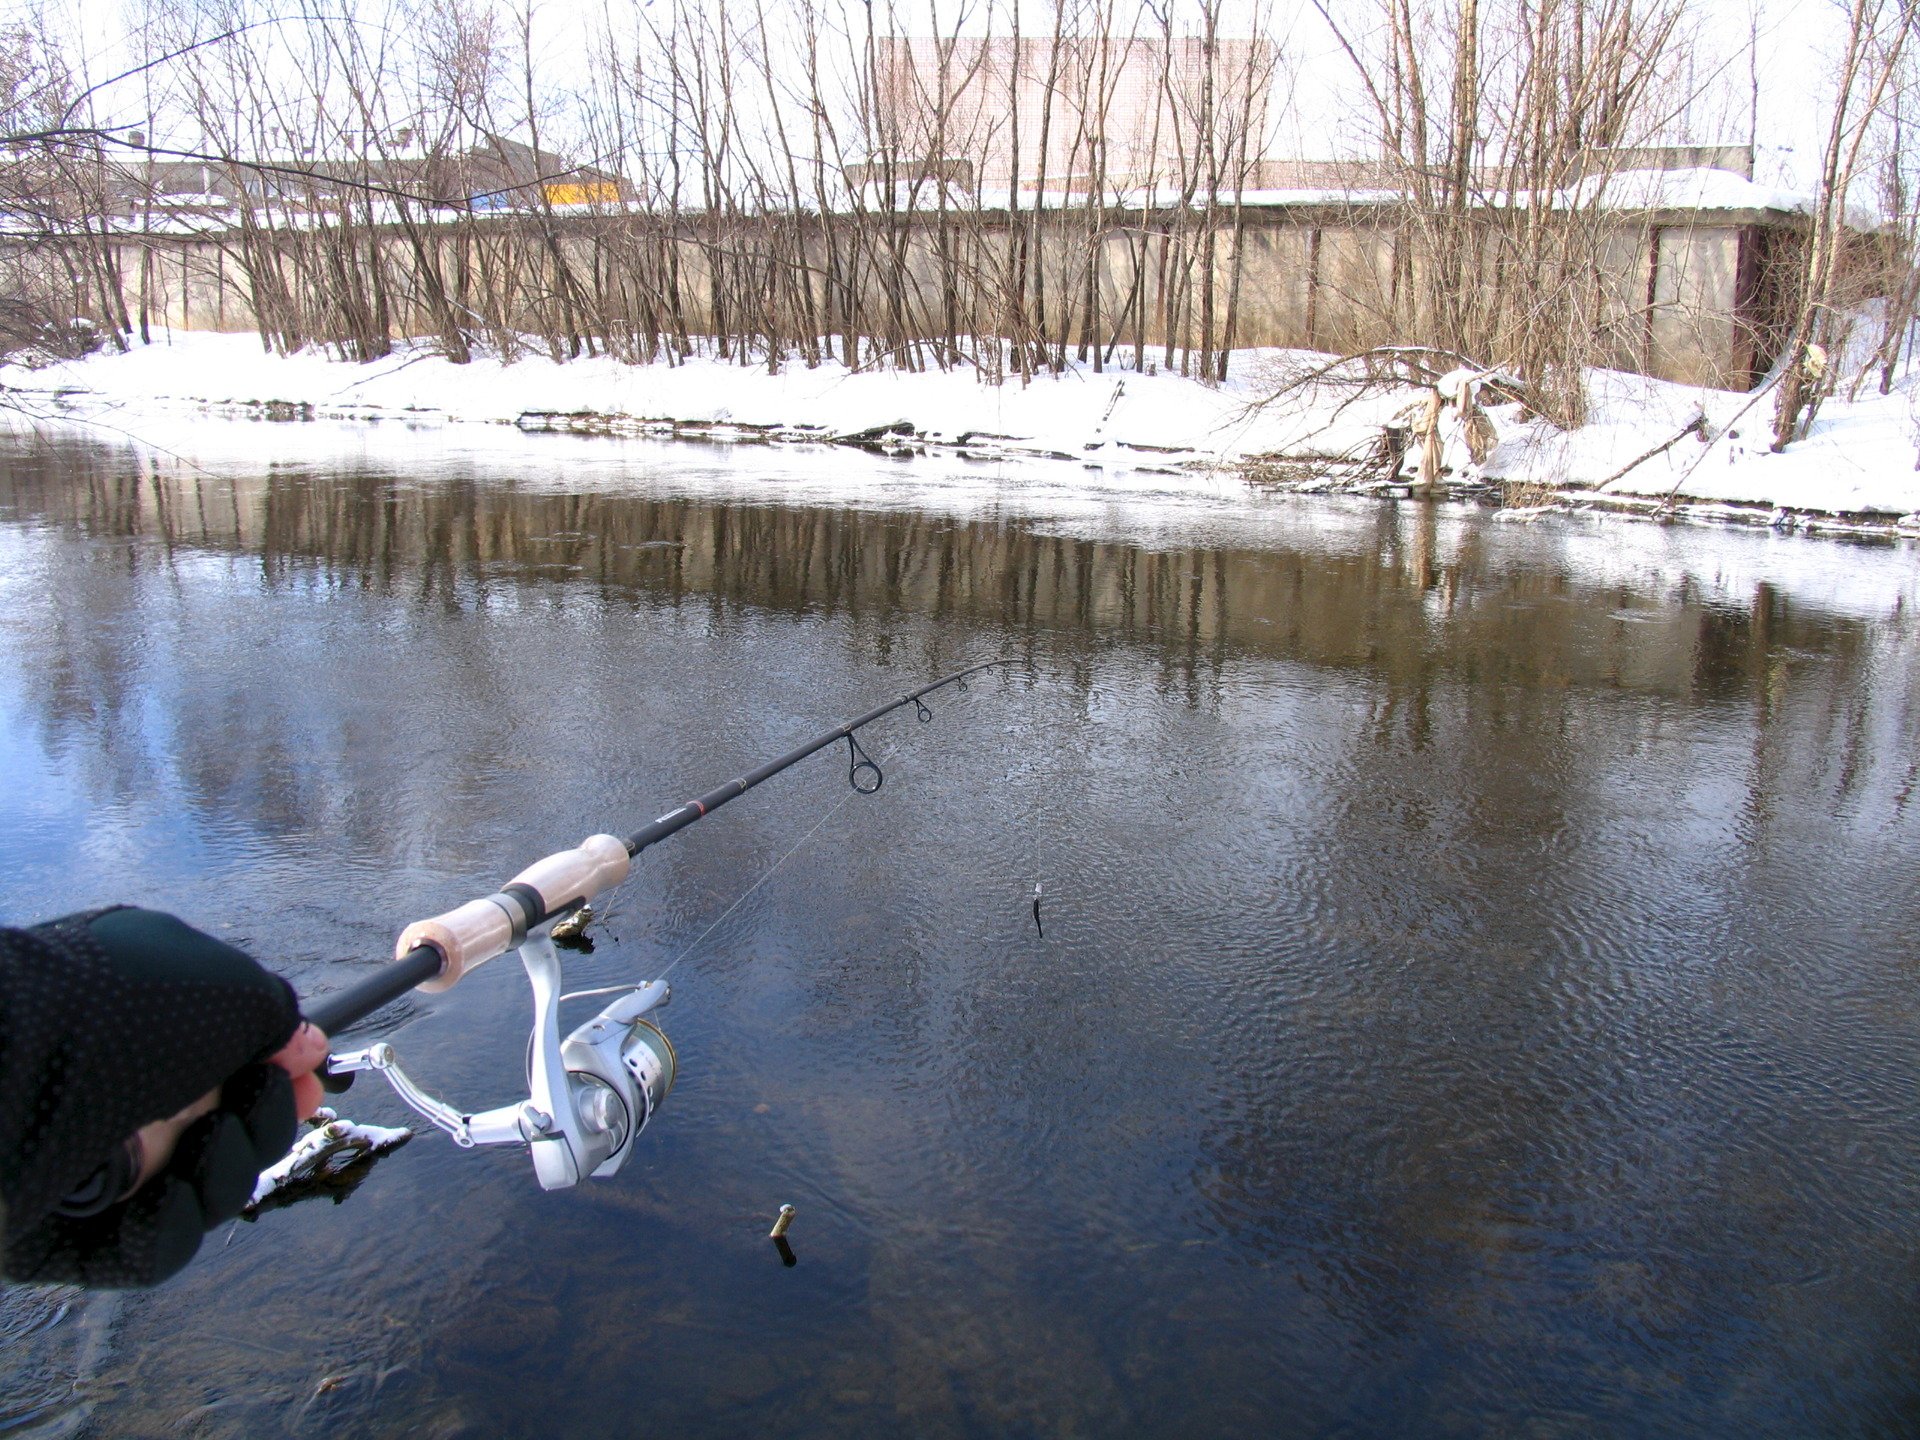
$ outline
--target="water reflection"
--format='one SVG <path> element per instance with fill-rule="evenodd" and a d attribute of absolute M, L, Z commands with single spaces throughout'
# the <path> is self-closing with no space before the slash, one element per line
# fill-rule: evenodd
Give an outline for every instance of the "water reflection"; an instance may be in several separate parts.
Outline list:
<path fill-rule="evenodd" d="M 589 985 L 664 966 L 825 816 L 823 829 L 675 972 L 683 1083 L 619 1184 L 542 1198 L 517 1159 L 411 1145 L 343 1204 L 271 1215 L 124 1318 L 97 1427 L 258 1434 L 420 1426 L 446 1433 L 626 1432 L 641 1394 L 652 1423 L 711 1433 L 1796 1433 L 1898 1430 L 1920 1395 L 1913 1308 L 1920 990 L 1911 971 L 1920 691 L 1911 554 L 1760 536 L 1502 525 L 1470 510 L 1293 504 L 1169 525 L 1145 545 L 1115 526 L 1005 505 L 857 508 L 684 493 L 689 451 L 635 448 L 623 479 L 482 467 L 194 467 L 79 443 L 17 449 L 0 472 L 0 621 L 14 665 L 0 684 L 10 793 L 0 903 L 14 913 L 119 896 L 163 902 L 238 936 L 317 989 L 381 953 L 397 920 L 439 909 L 587 828 L 627 824 L 943 664 L 1011 652 L 1021 664 L 873 741 L 891 772 L 884 795 L 848 805 L 830 764 L 769 788 L 653 855 L 571 977 Z M 503 961 L 394 1032 L 434 1089 L 489 1104 L 515 1079 L 525 988 Z M 768 1254 L 768 1214 L 797 1202 L 794 1268 Z"/>
<path fill-rule="evenodd" d="M 996 625 L 1023 635 L 1068 631 L 1152 644 L 1191 666 L 1237 652 L 1385 671 L 1411 700 L 1443 673 L 1496 684 L 1607 685 L 1712 698 L 1742 695 L 1770 673 L 1763 656 L 1863 645 L 1880 617 L 1897 622 L 1917 594 L 1898 557 L 1882 556 L 1884 616 L 1804 615 L 1775 584 L 1761 579 L 1745 593 L 1701 594 L 1698 582 L 1630 584 L 1544 568 L 1509 545 L 1488 543 L 1498 528 L 1467 512 L 1367 505 L 1288 537 L 1294 545 L 1165 547 L 1092 539 L 1006 520 L 787 504 L 717 504 L 638 491 L 565 493 L 514 485 L 510 475 L 428 478 L 283 467 L 235 477 L 70 444 L 11 461 L 0 501 L 12 515 L 82 525 L 94 536 L 146 537 L 163 553 L 126 552 L 126 571 L 177 563 L 182 547 L 255 561 L 263 589 L 312 593 L 351 589 L 468 611 L 517 604 L 527 583 L 564 577 L 604 601 L 763 607 L 790 613 L 884 618 L 898 613 Z M 1643 542 L 1646 536 L 1617 530 L 1594 541 L 1599 548 Z M 1730 534 L 1727 544 L 1752 547 L 1754 537 Z"/>

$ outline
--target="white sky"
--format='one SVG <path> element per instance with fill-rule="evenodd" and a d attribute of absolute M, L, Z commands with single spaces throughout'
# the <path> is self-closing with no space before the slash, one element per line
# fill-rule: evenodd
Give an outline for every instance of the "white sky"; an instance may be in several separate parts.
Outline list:
<path fill-rule="evenodd" d="M 1726 121 L 1702 125 L 1684 138 L 1699 143 L 1744 143 L 1748 138 L 1748 101 L 1753 67 L 1746 52 L 1749 29 L 1758 10 L 1757 78 L 1761 95 L 1756 180 L 1809 188 L 1824 135 L 1833 58 L 1845 12 L 1839 0 L 1693 0 L 1698 34 L 1688 51 L 1702 76 L 1723 94 Z M 1352 152 L 1359 141 L 1349 118 L 1355 115 L 1353 69 L 1309 0 L 1271 0 L 1272 32 L 1280 41 L 1292 77 L 1292 103 L 1282 120 L 1275 151 L 1308 158 Z M 145 0 L 0 0 L 0 15 L 66 37 L 83 37 L 87 66 L 95 79 L 128 66 L 128 37 L 139 32 Z M 578 83 L 589 18 L 607 13 L 603 5 L 557 0 L 532 0 L 537 62 L 547 81 L 560 90 Z M 101 96 L 105 120 L 139 124 L 142 83 L 130 80 Z M 902 12 L 924 17 L 937 5 L 944 15 L 979 9 L 981 0 L 916 0 Z M 1331 0 L 1335 17 L 1361 23 L 1372 10 L 1372 0 Z M 355 0 L 289 1 L 287 9 L 315 14 Z M 1022 0 L 1030 28 L 1050 23 L 1050 10 L 1032 0 Z M 641 3 L 666 7 L 674 0 L 610 0 L 615 14 Z M 845 0 L 848 16 L 859 12 L 859 0 Z"/>

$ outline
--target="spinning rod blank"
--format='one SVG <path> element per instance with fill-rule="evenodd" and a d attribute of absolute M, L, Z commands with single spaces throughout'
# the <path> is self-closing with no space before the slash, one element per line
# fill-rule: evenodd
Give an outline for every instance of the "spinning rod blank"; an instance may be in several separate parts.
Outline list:
<path fill-rule="evenodd" d="M 495 893 L 407 927 L 398 939 L 395 962 L 358 983 L 308 1004 L 306 1017 L 328 1034 L 336 1034 L 416 987 L 434 993 L 451 987 L 465 972 L 518 945 L 535 925 L 572 911 L 626 878 L 632 857 L 818 751 L 845 739 L 849 748 L 849 782 L 862 793 L 874 793 L 883 781 L 881 770 L 860 748 L 854 732 L 911 703 L 923 722 L 932 718 L 921 698 L 979 672 L 1011 661 L 1002 657 L 955 672 L 896 698 L 733 780 L 669 811 L 623 840 L 608 834 L 591 835 L 578 846 L 537 861 Z"/>

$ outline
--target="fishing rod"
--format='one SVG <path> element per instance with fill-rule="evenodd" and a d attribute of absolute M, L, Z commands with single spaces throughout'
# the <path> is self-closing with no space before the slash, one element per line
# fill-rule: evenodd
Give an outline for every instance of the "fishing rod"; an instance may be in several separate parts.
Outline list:
<path fill-rule="evenodd" d="M 381 1072 L 405 1102 L 463 1146 L 527 1144 L 543 1189 L 568 1188 L 587 1176 L 610 1177 L 630 1159 L 633 1142 L 666 1098 L 677 1074 L 677 1055 L 652 1015 L 671 999 L 664 979 L 577 993 L 620 996 L 562 1040 L 559 1029 L 561 990 L 561 963 L 550 932 L 539 928 L 574 913 L 627 877 L 634 856 L 819 751 L 844 740 L 848 747 L 849 784 L 860 795 L 878 792 L 885 776 L 855 738 L 857 731 L 910 704 L 922 723 L 933 719 L 924 697 L 1010 660 L 1000 657 L 956 671 L 874 708 L 793 750 L 664 813 L 626 838 L 601 833 L 532 864 L 495 892 L 404 928 L 396 944 L 396 960 L 369 977 L 306 1006 L 306 1018 L 332 1036 L 414 989 L 439 993 L 491 958 L 516 948 L 533 986 L 534 1016 L 526 1100 L 477 1113 L 459 1111 L 423 1091 L 399 1067 L 393 1045 L 385 1041 L 329 1056 L 321 1076 L 330 1089 L 344 1089 L 355 1073 Z"/>

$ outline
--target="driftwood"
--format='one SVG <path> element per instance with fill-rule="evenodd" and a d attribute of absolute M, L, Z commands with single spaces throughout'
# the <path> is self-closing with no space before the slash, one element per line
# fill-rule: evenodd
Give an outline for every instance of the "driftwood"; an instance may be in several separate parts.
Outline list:
<path fill-rule="evenodd" d="M 1773 373 L 1765 384 L 1755 390 L 1746 403 L 1727 425 L 1723 433 L 1731 434 L 1734 426 L 1742 420 L 1766 397 L 1778 388 L 1783 374 L 1783 367 L 1777 364 Z M 1710 442 L 1703 447 L 1700 455 L 1683 471 L 1662 501 L 1659 509 L 1664 511 L 1672 507 L 1679 490 L 1700 466 L 1713 448 Z"/>
<path fill-rule="evenodd" d="M 1351 390 L 1354 394 L 1340 408 L 1365 395 L 1409 387 L 1432 388 L 1449 374 L 1463 370 L 1474 373 L 1493 403 L 1530 403 L 1528 386 L 1517 377 L 1449 349 L 1421 345 L 1387 345 L 1338 356 L 1287 375 L 1283 370 L 1281 382 L 1271 393 L 1247 405 L 1246 414 L 1252 416 L 1292 396 L 1323 387 Z"/>

